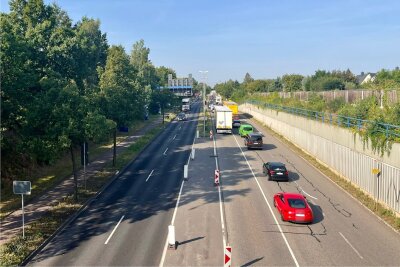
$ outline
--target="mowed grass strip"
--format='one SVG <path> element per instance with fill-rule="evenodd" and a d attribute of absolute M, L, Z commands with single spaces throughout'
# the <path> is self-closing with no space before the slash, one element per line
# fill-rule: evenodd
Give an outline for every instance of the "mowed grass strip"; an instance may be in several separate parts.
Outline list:
<path fill-rule="evenodd" d="M 199 136 L 202 137 L 209 137 L 209 133 L 213 128 L 211 116 L 214 115 L 208 110 L 206 110 L 205 129 L 204 126 L 204 121 L 203 116 L 204 112 L 200 112 L 199 114 L 199 118 L 197 126 L 197 131 L 199 131 Z"/>
<path fill-rule="evenodd" d="M 27 256 L 35 250 L 47 239 L 72 215 L 78 210 L 105 185 L 116 172 L 134 159 L 143 149 L 150 142 L 164 129 L 164 125 L 159 125 L 151 130 L 141 137 L 133 144 L 121 153 L 117 155 L 117 166 L 112 168 L 112 162 L 108 162 L 106 167 L 103 170 L 88 178 L 85 189 L 81 184 L 79 188 L 78 201 L 74 202 L 72 194 L 61 201 L 56 205 L 43 217 L 33 222 L 26 225 L 25 230 L 25 239 L 22 238 L 22 231 L 7 243 L 0 246 L 0 266 L 19 266 Z"/>

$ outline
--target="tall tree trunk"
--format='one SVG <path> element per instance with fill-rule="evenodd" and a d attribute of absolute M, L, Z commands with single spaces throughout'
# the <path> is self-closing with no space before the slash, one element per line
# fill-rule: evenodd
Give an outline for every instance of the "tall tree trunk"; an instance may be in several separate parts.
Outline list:
<path fill-rule="evenodd" d="M 74 198 L 76 202 L 78 199 L 78 182 L 76 170 L 75 157 L 74 152 L 73 145 L 71 142 L 70 148 L 72 164 L 73 171 L 74 183 Z"/>
<path fill-rule="evenodd" d="M 115 127 L 113 137 L 114 141 L 113 152 L 113 167 L 117 166 L 116 165 L 116 140 L 117 130 Z"/>

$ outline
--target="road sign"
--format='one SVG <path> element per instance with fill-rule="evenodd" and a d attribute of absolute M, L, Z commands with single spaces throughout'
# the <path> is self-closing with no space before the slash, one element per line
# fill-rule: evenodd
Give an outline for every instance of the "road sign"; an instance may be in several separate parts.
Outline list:
<path fill-rule="evenodd" d="M 31 182 L 29 181 L 13 181 L 13 190 L 14 194 L 23 194 L 30 195 L 31 193 Z"/>
<path fill-rule="evenodd" d="M 25 238 L 24 223 L 25 225 L 24 214 L 24 194 L 29 195 L 31 194 L 31 182 L 29 181 L 13 181 L 13 190 L 14 194 L 20 194 L 22 198 L 22 222 L 23 238 Z"/>
<path fill-rule="evenodd" d="M 372 170 L 372 174 L 375 174 L 376 175 L 380 173 L 380 170 L 377 168 L 373 168 Z"/>
<path fill-rule="evenodd" d="M 224 260 L 224 267 L 230 267 L 231 265 L 231 254 L 232 250 L 231 246 L 227 246 L 225 247 Z"/>

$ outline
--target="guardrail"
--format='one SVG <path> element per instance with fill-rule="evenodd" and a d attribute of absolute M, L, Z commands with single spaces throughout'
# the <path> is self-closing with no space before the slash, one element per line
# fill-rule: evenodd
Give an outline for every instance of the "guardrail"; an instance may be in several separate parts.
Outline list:
<path fill-rule="evenodd" d="M 321 112 L 298 108 L 288 107 L 278 105 L 254 100 L 249 100 L 251 101 L 246 101 L 247 103 L 281 111 L 300 116 L 323 122 L 342 127 L 357 129 L 358 131 L 362 131 L 364 129 L 372 129 L 377 132 L 384 134 L 387 139 L 390 139 L 400 141 L 400 126 L 378 122 L 376 121 L 366 120 L 329 113 Z"/>

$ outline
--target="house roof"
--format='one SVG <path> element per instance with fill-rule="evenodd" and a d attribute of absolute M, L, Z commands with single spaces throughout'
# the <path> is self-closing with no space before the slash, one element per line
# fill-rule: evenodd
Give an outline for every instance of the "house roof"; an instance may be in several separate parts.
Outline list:
<path fill-rule="evenodd" d="M 367 76 L 370 75 L 371 77 L 372 78 L 376 76 L 376 73 L 372 73 L 370 72 L 364 73 L 362 72 L 361 74 L 356 76 L 357 82 L 360 84 L 364 81 Z"/>

